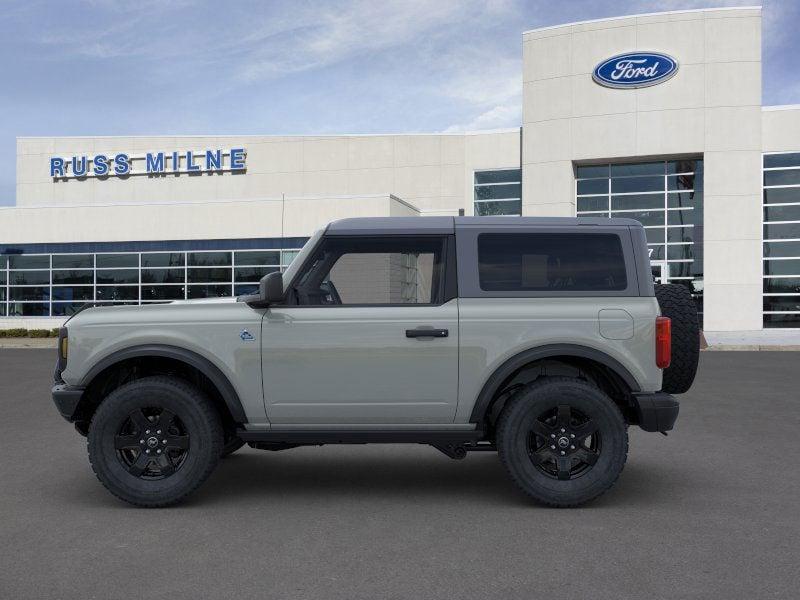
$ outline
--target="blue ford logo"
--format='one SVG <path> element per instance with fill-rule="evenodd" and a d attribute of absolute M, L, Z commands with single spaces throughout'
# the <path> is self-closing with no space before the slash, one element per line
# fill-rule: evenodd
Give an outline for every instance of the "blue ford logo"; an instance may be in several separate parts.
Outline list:
<path fill-rule="evenodd" d="M 665 54 L 648 52 L 633 52 L 614 56 L 601 63 L 594 69 L 593 76 L 594 81 L 603 86 L 614 88 L 639 88 L 655 85 L 664 81 L 675 75 L 678 69 L 678 62 L 673 58 Z"/>

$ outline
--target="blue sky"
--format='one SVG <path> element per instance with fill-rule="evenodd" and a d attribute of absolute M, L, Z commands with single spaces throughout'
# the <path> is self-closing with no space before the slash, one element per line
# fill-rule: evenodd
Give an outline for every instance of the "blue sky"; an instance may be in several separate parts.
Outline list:
<path fill-rule="evenodd" d="M 392 0 L 195 2 L 159 0 L 118 1 L 112 0 L 63 1 L 1 0 L 0 5 L 0 45 L 4 83 L 0 93 L 0 205 L 15 203 L 15 136 L 206 134 L 309 134 L 450 131 L 515 127 L 521 123 L 521 33 L 527 29 L 573 21 L 627 14 L 702 7 L 752 5 L 754 1 L 652 0 Z M 796 59 L 800 54 L 800 3 L 795 0 L 764 1 L 764 104 L 800 103 L 800 78 Z"/>

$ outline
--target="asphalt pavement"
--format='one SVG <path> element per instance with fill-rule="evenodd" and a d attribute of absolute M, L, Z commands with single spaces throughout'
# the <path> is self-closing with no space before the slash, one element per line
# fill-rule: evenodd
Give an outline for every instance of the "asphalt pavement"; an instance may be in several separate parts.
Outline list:
<path fill-rule="evenodd" d="M 149 510 L 131 508 L 106 492 L 88 467 L 85 441 L 58 414 L 49 396 L 54 350 L 0 350 L 0 598 L 197 599 L 279 598 L 284 599 L 571 599 L 670 598 L 736 599 L 797 598 L 800 594 L 800 482 L 798 431 L 800 424 L 800 352 L 703 352 L 699 378 L 691 392 L 682 396 L 681 416 L 669 438 L 632 428 L 629 461 L 616 486 L 597 501 L 581 509 L 548 509 L 532 504 L 509 482 L 495 453 L 475 453 L 457 462 L 426 446 L 331 446 L 268 452 L 246 448 L 224 461 L 191 500 L 171 509 Z"/>

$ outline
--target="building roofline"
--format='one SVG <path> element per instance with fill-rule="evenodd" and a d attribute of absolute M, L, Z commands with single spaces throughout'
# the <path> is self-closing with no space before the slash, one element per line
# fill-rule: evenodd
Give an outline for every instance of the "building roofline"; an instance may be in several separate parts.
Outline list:
<path fill-rule="evenodd" d="M 702 13 L 715 11 L 732 10 L 762 10 L 762 5 L 753 5 L 751 6 L 745 6 L 687 9 L 646 13 L 637 13 L 625 15 L 593 19 L 577 21 L 554 25 L 531 29 L 523 32 L 523 36 L 530 33 L 549 30 L 576 25 L 580 25 L 605 21 L 614 21 L 638 17 L 645 17 L 674 14 L 695 13 Z"/>

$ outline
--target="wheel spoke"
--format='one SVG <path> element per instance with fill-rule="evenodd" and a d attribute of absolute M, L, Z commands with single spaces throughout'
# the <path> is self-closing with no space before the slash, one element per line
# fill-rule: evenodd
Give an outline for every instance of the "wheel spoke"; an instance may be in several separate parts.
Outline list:
<path fill-rule="evenodd" d="M 136 435 L 126 435 L 120 434 L 115 437 L 115 449 L 119 450 L 130 449 L 139 449 L 139 442 L 140 436 Z"/>
<path fill-rule="evenodd" d="M 553 432 L 551 428 L 537 419 L 532 423 L 531 430 L 537 435 L 548 440 L 550 439 L 550 436 Z"/>
<path fill-rule="evenodd" d="M 566 405 L 559 405 L 557 412 L 557 418 L 556 422 L 558 427 L 565 428 L 570 425 L 571 417 L 571 411 L 570 406 Z"/>
<path fill-rule="evenodd" d="M 599 453 L 596 452 L 587 448 L 582 448 L 575 452 L 575 456 L 580 460 L 585 463 L 591 466 L 595 464 L 599 457 Z"/>
<path fill-rule="evenodd" d="M 570 457 L 560 457 L 557 459 L 558 473 L 558 480 L 569 480 L 570 476 L 571 466 L 572 466 Z"/>
<path fill-rule="evenodd" d="M 137 458 L 128 468 L 128 472 L 137 477 L 141 476 L 144 471 L 145 471 L 151 460 L 151 457 L 147 455 L 143 452 L 140 452 Z"/>
<path fill-rule="evenodd" d="M 578 440 L 583 440 L 597 431 L 597 427 L 594 422 L 590 420 L 576 428 L 572 430 Z"/>
<path fill-rule="evenodd" d="M 133 422 L 137 429 L 139 434 L 144 434 L 145 431 L 151 428 L 153 424 L 148 418 L 142 411 L 141 409 L 136 409 L 130 416 L 131 421 Z"/>
<path fill-rule="evenodd" d="M 163 454 L 157 459 L 157 463 L 161 470 L 162 475 L 167 476 L 172 475 L 175 471 L 175 467 L 170 457 L 166 454 Z"/>
<path fill-rule="evenodd" d="M 189 435 L 168 435 L 163 439 L 167 440 L 166 448 L 175 448 L 183 450 L 187 450 L 189 447 Z"/>
<path fill-rule="evenodd" d="M 548 446 L 544 445 L 542 448 L 530 454 L 532 462 L 536 465 L 539 465 L 546 462 L 552 458 L 551 452 Z"/>
<path fill-rule="evenodd" d="M 172 424 L 175 417 L 175 414 L 165 408 L 160 414 L 158 420 L 157 425 L 162 430 L 162 434 L 166 434 L 168 429 Z"/>

